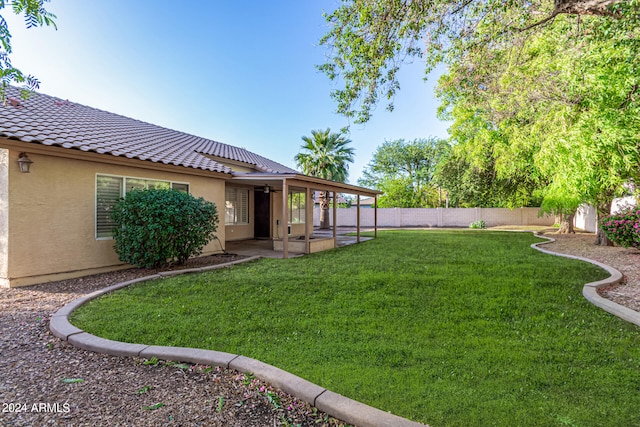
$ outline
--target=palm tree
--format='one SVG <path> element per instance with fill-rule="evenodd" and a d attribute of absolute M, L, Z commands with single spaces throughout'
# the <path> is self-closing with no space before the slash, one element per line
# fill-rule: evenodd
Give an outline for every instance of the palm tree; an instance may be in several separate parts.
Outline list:
<path fill-rule="evenodd" d="M 348 163 L 353 163 L 354 159 L 354 149 L 346 146 L 352 142 L 341 133 L 332 133 L 328 127 L 325 131 L 317 130 L 311 130 L 311 137 L 303 136 L 302 139 L 304 143 L 301 147 L 301 150 L 294 158 L 298 167 L 307 175 L 340 182 L 346 182 L 348 175 Z M 326 229 L 329 228 L 329 203 L 326 191 L 321 191 L 319 196 L 321 209 L 321 221 L 320 228 Z"/>

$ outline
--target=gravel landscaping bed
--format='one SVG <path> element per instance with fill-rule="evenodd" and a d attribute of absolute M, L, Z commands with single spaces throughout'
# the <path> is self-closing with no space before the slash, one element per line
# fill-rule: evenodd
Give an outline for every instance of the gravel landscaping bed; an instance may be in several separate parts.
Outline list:
<path fill-rule="evenodd" d="M 56 338 L 49 332 L 48 321 L 51 315 L 66 303 L 95 290 L 127 280 L 157 273 L 152 270 L 131 269 L 122 271 L 22 288 L 0 289 L 0 373 L 0 426 L 62 425 L 67 426 L 111 425 L 136 426 L 178 425 L 183 426 L 340 426 L 344 424 L 277 390 L 262 382 L 234 371 L 212 367 L 176 364 L 132 358 L 112 357 L 77 349 Z M 608 264 L 621 271 L 625 277 L 624 284 L 604 290 L 601 295 L 640 312 L 640 250 L 595 246 L 593 234 L 558 235 L 547 234 L 557 240 L 544 246 L 548 250 L 587 257 Z M 190 268 L 225 262 L 235 258 L 230 256 L 213 256 L 191 261 L 185 267 Z"/>

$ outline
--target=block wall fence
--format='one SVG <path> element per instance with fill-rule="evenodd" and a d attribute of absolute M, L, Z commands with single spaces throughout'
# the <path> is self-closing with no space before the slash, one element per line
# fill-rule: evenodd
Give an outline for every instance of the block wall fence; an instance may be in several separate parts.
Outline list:
<path fill-rule="evenodd" d="M 513 210 L 504 208 L 378 208 L 378 227 L 468 227 L 474 221 L 483 220 L 487 227 L 506 225 L 535 225 L 552 226 L 555 220 L 553 216 L 546 215 L 540 216 L 540 208 L 518 208 Z M 344 227 L 357 227 L 357 207 L 337 208 L 337 225 Z M 360 221 L 362 227 L 374 227 L 374 208 L 361 207 Z M 320 226 L 320 209 L 317 205 L 314 209 L 314 226 Z M 333 213 L 330 208 L 329 214 L 331 224 L 333 224 Z"/>
<path fill-rule="evenodd" d="M 509 209 L 499 208 L 378 208 L 378 227 L 467 227 L 474 221 L 483 220 L 487 227 L 506 225 L 517 225 L 524 226 L 531 225 L 552 226 L 556 220 L 553 215 L 541 215 L 538 207 Z M 574 226 L 585 231 L 595 233 L 597 229 L 597 216 L 596 209 L 589 205 L 582 205 L 578 209 L 574 218 Z M 357 227 L 357 207 L 339 208 L 337 212 L 337 225 L 345 227 Z M 616 213 L 623 209 L 639 205 L 634 196 L 614 199 L 610 213 Z M 369 207 L 361 207 L 361 227 L 374 227 L 374 209 Z M 318 227 L 320 223 L 320 209 L 317 205 L 314 209 L 314 226 Z M 330 222 L 333 223 L 333 214 L 330 209 Z"/>

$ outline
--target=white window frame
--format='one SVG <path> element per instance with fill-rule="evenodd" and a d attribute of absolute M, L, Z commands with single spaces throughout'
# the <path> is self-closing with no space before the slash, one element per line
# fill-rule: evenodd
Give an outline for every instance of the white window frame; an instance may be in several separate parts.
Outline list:
<path fill-rule="evenodd" d="M 233 226 L 236 225 L 247 225 L 250 223 L 249 218 L 249 208 L 250 192 L 248 187 L 228 187 L 225 188 L 225 225 Z M 239 193 L 242 193 L 246 195 L 244 201 L 238 197 Z M 232 197 L 229 197 L 230 193 L 234 193 Z"/>
<path fill-rule="evenodd" d="M 153 183 L 168 184 L 168 187 L 174 189 L 174 184 L 176 187 L 181 186 L 185 186 L 188 194 L 190 191 L 190 183 L 188 182 L 166 180 L 141 177 L 128 176 L 97 173 L 95 177 L 95 195 L 94 200 L 95 204 L 94 209 L 94 228 L 95 226 L 94 235 L 96 240 L 113 240 L 113 235 L 104 235 L 100 236 L 98 235 L 99 227 L 98 223 L 99 219 L 98 210 L 98 181 L 99 177 L 107 177 L 121 180 L 119 199 L 125 197 L 128 190 L 127 180 L 143 181 L 144 185 L 144 188 L 149 188 L 149 184 Z M 175 189 L 179 191 L 185 191 L 182 190 Z"/>

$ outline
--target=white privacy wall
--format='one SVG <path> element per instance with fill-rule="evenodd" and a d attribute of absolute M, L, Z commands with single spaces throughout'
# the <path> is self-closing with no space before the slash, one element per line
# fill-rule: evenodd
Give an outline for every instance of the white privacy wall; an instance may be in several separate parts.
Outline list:
<path fill-rule="evenodd" d="M 578 209 L 574 219 L 574 223 L 575 227 L 582 229 L 588 232 L 597 232 L 598 225 L 597 224 L 597 212 L 595 207 L 591 205 L 581 205 Z M 617 198 L 613 200 L 611 207 L 611 213 L 614 214 L 626 209 L 638 206 L 637 199 L 633 196 L 626 196 L 628 197 Z"/>
<path fill-rule="evenodd" d="M 503 208 L 378 208 L 378 227 L 467 227 L 474 221 L 483 220 L 487 227 L 506 225 L 531 225 L 552 226 L 555 221 L 555 217 L 551 215 L 541 215 L 539 207 L 509 209 Z M 588 205 L 581 205 L 577 211 L 573 222 L 576 227 L 589 232 L 597 232 L 597 217 L 595 208 Z M 349 208 L 337 208 L 337 225 L 345 227 L 357 227 L 357 206 Z M 612 204 L 612 213 L 616 213 L 622 209 L 637 205 L 635 197 L 624 197 L 626 198 L 615 199 Z M 370 207 L 361 207 L 361 227 L 374 227 L 374 209 Z M 317 205 L 314 209 L 314 226 L 320 226 L 320 209 Z M 329 211 L 330 223 L 333 224 L 333 213 L 331 208 Z"/>
<path fill-rule="evenodd" d="M 513 210 L 500 208 L 378 208 L 378 227 L 467 227 L 474 221 L 483 220 L 487 227 L 506 225 L 541 225 L 550 226 L 554 224 L 554 217 L 546 215 L 540 216 L 540 208 L 518 208 Z M 337 225 L 345 227 L 355 227 L 357 223 L 357 207 L 337 208 Z M 360 208 L 361 227 L 374 227 L 374 208 Z M 314 210 L 314 226 L 320 226 L 320 209 L 316 206 Z M 333 224 L 333 212 L 330 208 L 329 215 L 331 224 Z"/>

